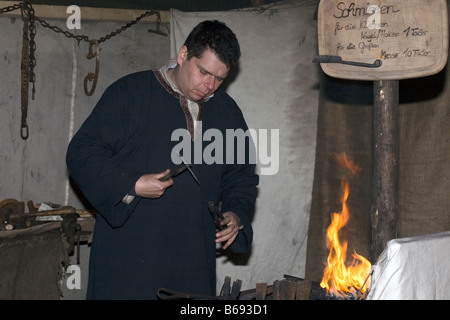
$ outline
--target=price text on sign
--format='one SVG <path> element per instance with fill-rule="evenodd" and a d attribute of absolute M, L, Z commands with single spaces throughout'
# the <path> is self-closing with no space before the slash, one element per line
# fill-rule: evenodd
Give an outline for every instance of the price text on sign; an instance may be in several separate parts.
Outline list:
<path fill-rule="evenodd" d="M 319 56 L 338 56 L 344 61 L 356 62 L 360 64 L 372 64 L 377 60 L 381 61 L 381 66 L 369 69 L 361 66 L 342 63 L 321 63 L 322 70 L 330 76 L 341 78 L 367 80 L 382 80 L 412 78 L 430 75 L 438 72 L 443 69 L 447 61 L 448 51 L 448 21 L 446 0 L 396 0 L 371 2 L 370 0 L 358 1 L 327 0 L 320 2 L 318 16 L 318 32 Z"/>

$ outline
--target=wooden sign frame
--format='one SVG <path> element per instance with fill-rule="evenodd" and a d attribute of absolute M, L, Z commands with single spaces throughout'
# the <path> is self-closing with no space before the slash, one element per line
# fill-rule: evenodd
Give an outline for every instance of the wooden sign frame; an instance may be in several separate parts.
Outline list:
<path fill-rule="evenodd" d="M 396 80 L 426 76 L 434 74 L 442 70 L 446 66 L 448 55 L 448 14 L 446 0 L 323 0 L 319 2 L 318 17 L 318 34 L 319 56 L 313 61 L 320 63 L 322 70 L 330 76 L 340 78 L 362 80 Z"/>

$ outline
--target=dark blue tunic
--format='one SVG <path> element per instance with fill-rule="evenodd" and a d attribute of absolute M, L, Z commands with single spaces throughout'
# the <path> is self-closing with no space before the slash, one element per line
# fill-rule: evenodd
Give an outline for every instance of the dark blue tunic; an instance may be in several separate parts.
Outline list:
<path fill-rule="evenodd" d="M 174 165 L 171 159 L 171 150 L 180 144 L 180 138 L 173 139 L 172 134 L 176 129 L 186 129 L 191 123 L 180 104 L 180 100 L 153 71 L 145 71 L 126 76 L 112 84 L 105 92 L 92 112 L 70 142 L 67 153 L 67 164 L 70 174 L 85 196 L 99 213 L 96 218 L 95 228 L 89 265 L 88 299 L 156 299 L 157 288 L 164 288 L 193 294 L 216 295 L 216 262 L 215 227 L 208 209 L 208 201 L 223 202 L 221 211 L 232 211 L 238 214 L 244 227 L 230 249 L 236 252 L 245 252 L 250 249 L 253 237 L 250 216 L 254 207 L 257 191 L 258 177 L 255 173 L 254 161 L 247 159 L 246 164 L 227 164 L 225 153 L 231 151 L 225 142 L 226 130 L 241 128 L 245 131 L 247 127 L 241 111 L 232 98 L 220 88 L 210 100 L 202 104 L 202 130 L 217 129 L 223 133 L 223 164 L 194 164 L 194 142 L 188 140 L 192 147 L 192 155 L 184 155 L 185 160 L 193 163 L 192 168 L 200 182 L 200 186 L 187 171 L 174 178 L 174 185 L 159 199 L 136 198 L 128 205 L 121 201 L 142 174 L 161 172 Z M 231 143 L 235 156 L 241 151 L 237 143 Z M 202 150 L 209 145 L 208 154 L 211 154 L 211 141 L 203 141 Z"/>

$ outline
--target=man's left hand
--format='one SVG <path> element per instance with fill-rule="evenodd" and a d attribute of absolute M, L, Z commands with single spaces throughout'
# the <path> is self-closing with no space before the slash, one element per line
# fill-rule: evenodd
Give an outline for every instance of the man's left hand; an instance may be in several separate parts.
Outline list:
<path fill-rule="evenodd" d="M 227 227 L 219 232 L 216 233 L 216 243 L 223 242 L 227 242 L 223 245 L 223 249 L 227 249 L 234 241 L 239 233 L 240 227 L 240 219 L 234 212 L 228 211 L 223 213 L 224 218 L 221 223 L 221 225 L 226 225 Z"/>

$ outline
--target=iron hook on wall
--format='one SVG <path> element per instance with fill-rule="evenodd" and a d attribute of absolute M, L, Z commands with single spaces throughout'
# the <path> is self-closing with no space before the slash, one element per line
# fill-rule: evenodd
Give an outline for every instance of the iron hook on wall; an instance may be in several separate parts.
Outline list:
<path fill-rule="evenodd" d="M 96 58 L 96 62 L 95 71 L 94 73 L 90 72 L 84 79 L 84 89 L 86 96 L 90 96 L 94 93 L 96 86 L 97 81 L 99 72 L 100 56 L 100 52 L 99 43 L 97 40 L 93 40 L 89 42 L 89 51 L 86 57 L 89 59 Z M 90 91 L 88 88 L 88 81 L 91 82 L 92 80 L 92 85 Z M 94 45 L 95 47 L 95 53 L 93 50 Z"/>

